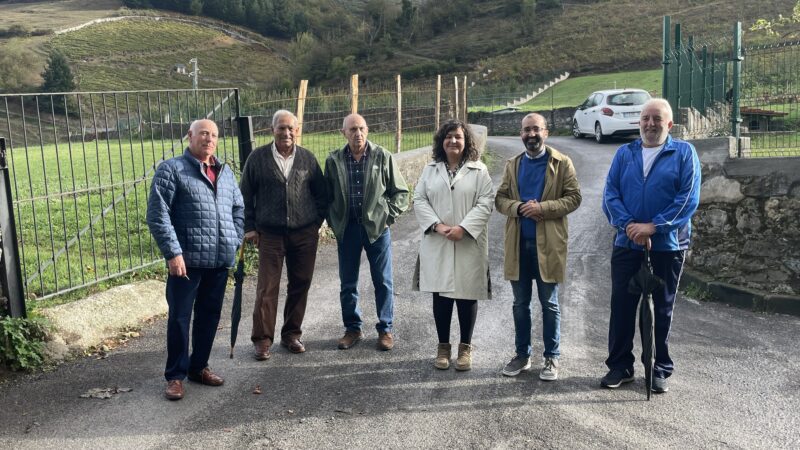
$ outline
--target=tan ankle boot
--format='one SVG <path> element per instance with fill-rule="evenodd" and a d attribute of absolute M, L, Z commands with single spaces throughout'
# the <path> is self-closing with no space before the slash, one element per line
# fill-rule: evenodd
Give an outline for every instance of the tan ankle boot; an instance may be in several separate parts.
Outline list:
<path fill-rule="evenodd" d="M 472 358 L 471 355 L 472 346 L 470 344 L 460 343 L 458 349 L 458 354 L 455 369 L 461 371 L 466 371 L 471 369 Z"/>
<path fill-rule="evenodd" d="M 445 370 L 449 368 L 450 364 L 451 350 L 451 343 L 439 343 L 437 349 L 437 355 L 435 361 L 435 368 Z"/>

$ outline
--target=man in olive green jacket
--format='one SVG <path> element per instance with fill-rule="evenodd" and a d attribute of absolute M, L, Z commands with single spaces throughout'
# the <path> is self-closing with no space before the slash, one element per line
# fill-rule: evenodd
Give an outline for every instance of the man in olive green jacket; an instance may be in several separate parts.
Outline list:
<path fill-rule="evenodd" d="M 579 207 L 582 198 L 574 167 L 569 157 L 544 144 L 548 135 L 547 124 L 543 116 L 533 113 L 522 119 L 521 135 L 526 151 L 508 161 L 495 201 L 497 210 L 508 217 L 505 230 L 505 252 L 504 275 L 511 283 L 514 296 L 514 311 L 516 356 L 506 365 L 502 372 L 505 376 L 514 376 L 530 368 L 531 342 L 531 314 L 532 282 L 536 280 L 537 292 L 542 308 L 544 351 L 544 365 L 539 375 L 540 379 L 550 381 L 558 379 L 560 331 L 560 311 L 558 301 L 558 283 L 565 281 L 568 227 L 566 216 Z"/>
<path fill-rule="evenodd" d="M 391 350 L 395 344 L 392 333 L 393 317 L 393 290 L 391 236 L 389 227 L 409 206 L 409 191 L 403 177 L 389 152 L 385 149 L 368 141 L 368 127 L 363 117 L 357 114 L 350 114 L 344 120 L 342 132 L 349 142 L 343 148 L 330 153 L 325 164 L 325 176 L 330 197 L 327 220 L 337 240 L 340 282 L 340 297 L 345 333 L 338 343 L 339 349 L 348 349 L 363 339 L 361 312 L 359 306 L 358 278 L 362 249 L 367 253 L 375 293 L 378 322 L 376 326 L 379 335 L 377 346 L 380 350 Z"/>

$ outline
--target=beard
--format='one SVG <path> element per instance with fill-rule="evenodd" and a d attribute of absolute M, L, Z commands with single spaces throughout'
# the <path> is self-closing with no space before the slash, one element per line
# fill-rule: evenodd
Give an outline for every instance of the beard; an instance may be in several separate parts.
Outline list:
<path fill-rule="evenodd" d="M 544 141 L 540 136 L 534 135 L 534 136 L 526 138 L 524 142 L 526 150 L 532 153 L 539 153 L 543 149 L 544 145 Z"/>

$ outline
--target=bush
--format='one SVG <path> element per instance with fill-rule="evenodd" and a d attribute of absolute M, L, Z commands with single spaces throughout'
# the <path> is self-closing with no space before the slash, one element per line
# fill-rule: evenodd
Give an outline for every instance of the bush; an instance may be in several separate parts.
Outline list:
<path fill-rule="evenodd" d="M 27 37 L 31 35 L 31 33 L 27 27 L 19 24 L 15 24 L 7 29 L 0 29 L 0 38 L 23 37 Z"/>
<path fill-rule="evenodd" d="M 33 319 L 2 317 L 0 321 L 0 363 L 13 370 L 31 370 L 42 366 L 44 362 L 44 342 L 46 335 L 46 327 L 40 319 Z"/>

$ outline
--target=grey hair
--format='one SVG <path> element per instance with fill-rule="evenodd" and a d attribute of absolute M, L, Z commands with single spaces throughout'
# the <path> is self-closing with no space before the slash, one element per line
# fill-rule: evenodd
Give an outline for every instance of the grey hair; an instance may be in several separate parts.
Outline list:
<path fill-rule="evenodd" d="M 664 113 L 664 118 L 668 121 L 673 121 L 672 109 L 670 103 L 666 99 L 662 98 L 652 98 L 642 105 L 642 110 L 644 110 L 650 106 L 658 106 Z"/>
<path fill-rule="evenodd" d="M 290 111 L 283 109 L 281 109 L 276 111 L 273 115 L 272 120 L 272 129 L 276 128 L 281 117 L 286 116 L 291 116 L 294 122 L 295 128 L 298 124 L 298 120 L 296 116 Z"/>
<path fill-rule="evenodd" d="M 208 121 L 212 123 L 216 126 L 217 126 L 215 122 L 209 119 L 198 119 L 191 122 L 188 130 L 194 133 L 197 131 L 197 127 L 199 127 L 200 122 L 204 121 Z"/>

